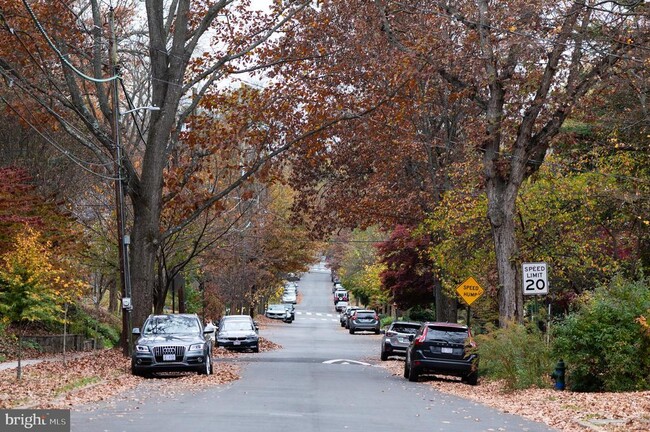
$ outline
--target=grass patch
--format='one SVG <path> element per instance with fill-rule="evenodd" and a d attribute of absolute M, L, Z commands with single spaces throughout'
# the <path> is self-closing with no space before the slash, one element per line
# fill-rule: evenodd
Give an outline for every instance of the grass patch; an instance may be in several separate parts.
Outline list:
<path fill-rule="evenodd" d="M 6 361 L 6 356 L 1 354 L 0 355 L 0 362 L 2 362 Z"/>
<path fill-rule="evenodd" d="M 86 377 L 80 378 L 65 385 L 56 389 L 55 391 L 55 395 L 60 395 L 71 391 L 75 389 L 82 388 L 95 383 L 101 381 L 100 377 L 94 376 Z"/>

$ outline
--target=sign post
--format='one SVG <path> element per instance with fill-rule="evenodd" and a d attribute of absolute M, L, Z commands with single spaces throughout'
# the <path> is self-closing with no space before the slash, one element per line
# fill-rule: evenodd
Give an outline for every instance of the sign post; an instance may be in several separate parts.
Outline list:
<path fill-rule="evenodd" d="M 470 322 L 470 308 L 471 304 L 483 295 L 484 291 L 483 289 L 473 277 L 469 277 L 469 278 L 459 285 L 456 290 L 457 292 L 466 303 L 467 305 L 467 324 L 469 328 Z"/>

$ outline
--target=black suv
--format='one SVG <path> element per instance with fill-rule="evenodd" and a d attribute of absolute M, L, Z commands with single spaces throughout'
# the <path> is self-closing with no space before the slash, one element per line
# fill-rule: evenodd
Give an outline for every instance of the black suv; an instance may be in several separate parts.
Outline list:
<path fill-rule="evenodd" d="M 145 376 L 155 372 L 184 371 L 195 371 L 201 374 L 209 375 L 213 372 L 212 359 L 212 341 L 204 336 L 215 330 L 204 329 L 197 315 L 193 314 L 168 314 L 164 315 L 150 315 L 145 321 L 141 331 L 138 327 L 131 332 L 138 337 L 132 356 L 131 371 L 133 375 Z"/>
<path fill-rule="evenodd" d="M 475 346 L 471 333 L 467 326 L 453 323 L 429 322 L 422 324 L 415 335 L 408 336 L 411 342 L 407 350 L 404 366 L 404 377 L 412 381 L 417 381 L 420 375 L 425 373 L 458 376 L 464 381 L 471 385 L 476 385 L 478 378 L 478 355 L 470 351 Z"/>

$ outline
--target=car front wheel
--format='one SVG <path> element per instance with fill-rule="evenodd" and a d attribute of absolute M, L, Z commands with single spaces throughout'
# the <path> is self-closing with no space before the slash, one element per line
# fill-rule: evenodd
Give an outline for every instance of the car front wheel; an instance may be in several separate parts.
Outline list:
<path fill-rule="evenodd" d="M 213 369 L 210 355 L 208 355 L 203 366 L 199 371 L 198 373 L 201 375 L 209 375 L 212 373 Z"/>

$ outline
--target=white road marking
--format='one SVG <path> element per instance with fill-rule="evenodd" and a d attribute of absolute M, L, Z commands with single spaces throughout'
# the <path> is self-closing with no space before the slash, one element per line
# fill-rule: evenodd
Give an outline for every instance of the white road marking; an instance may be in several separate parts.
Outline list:
<path fill-rule="evenodd" d="M 334 359 L 332 360 L 328 360 L 323 362 L 323 364 L 350 364 L 366 366 L 372 366 L 371 364 L 359 361 L 352 360 L 346 359 Z"/>

